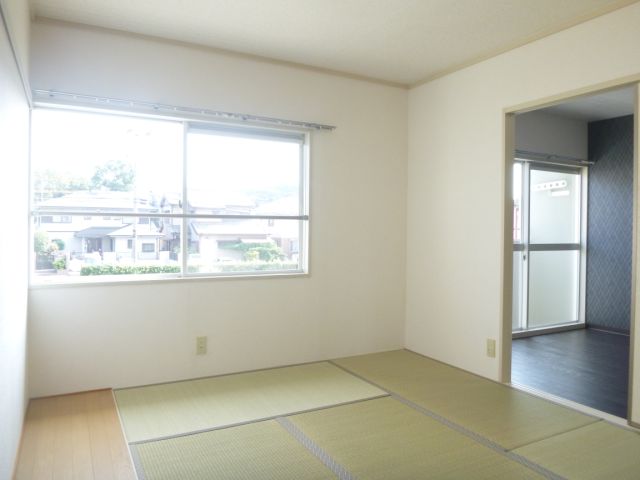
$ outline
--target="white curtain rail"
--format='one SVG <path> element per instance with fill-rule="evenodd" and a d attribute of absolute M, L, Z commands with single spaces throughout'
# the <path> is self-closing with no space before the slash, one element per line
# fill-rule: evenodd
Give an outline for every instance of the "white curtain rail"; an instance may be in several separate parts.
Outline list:
<path fill-rule="evenodd" d="M 553 154 L 542 153 L 517 149 L 515 151 L 515 159 L 525 161 L 558 165 L 579 166 L 584 166 L 593 165 L 595 162 L 579 158 Z"/>
<path fill-rule="evenodd" d="M 74 106 L 85 106 L 95 108 L 115 108 L 120 110 L 125 109 L 179 117 L 194 116 L 207 119 L 228 120 L 239 122 L 245 122 L 287 127 L 301 128 L 311 130 L 319 130 L 330 131 L 335 130 L 335 126 L 311 122 L 285 119 L 256 115 L 170 105 L 140 101 L 111 98 L 49 90 L 36 90 L 32 91 L 34 103 L 45 103 L 53 101 L 58 104 L 68 104 Z"/>

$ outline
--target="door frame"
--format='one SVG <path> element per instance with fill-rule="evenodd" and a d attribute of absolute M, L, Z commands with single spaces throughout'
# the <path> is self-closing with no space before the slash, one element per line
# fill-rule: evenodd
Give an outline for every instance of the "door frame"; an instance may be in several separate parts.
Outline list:
<path fill-rule="evenodd" d="M 513 170 L 515 151 L 515 115 L 551 106 L 571 100 L 625 87 L 635 87 L 634 118 L 633 180 L 633 217 L 631 298 L 629 376 L 627 424 L 640 429 L 640 374 L 635 378 L 636 372 L 640 373 L 640 339 L 637 334 L 639 328 L 636 313 L 638 309 L 636 302 L 640 300 L 638 273 L 638 228 L 640 224 L 638 217 L 640 212 L 638 194 L 639 174 L 640 121 L 638 117 L 640 110 L 640 75 L 634 75 L 550 96 L 505 108 L 502 113 L 503 155 L 502 171 L 503 185 L 503 232 L 502 282 L 501 297 L 502 323 L 500 331 L 500 355 L 499 374 L 501 383 L 511 384 L 513 273 Z"/>

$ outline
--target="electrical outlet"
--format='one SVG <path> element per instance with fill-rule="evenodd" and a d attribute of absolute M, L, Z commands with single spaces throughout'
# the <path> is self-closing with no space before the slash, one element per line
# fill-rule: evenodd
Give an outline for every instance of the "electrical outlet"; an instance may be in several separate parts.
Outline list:
<path fill-rule="evenodd" d="M 207 353 L 207 337 L 205 336 L 198 336 L 200 337 L 196 337 L 196 354 L 199 355 L 203 355 Z"/>
<path fill-rule="evenodd" d="M 488 357 L 495 358 L 496 354 L 496 340 L 494 339 L 489 338 L 486 342 L 486 353 Z"/>

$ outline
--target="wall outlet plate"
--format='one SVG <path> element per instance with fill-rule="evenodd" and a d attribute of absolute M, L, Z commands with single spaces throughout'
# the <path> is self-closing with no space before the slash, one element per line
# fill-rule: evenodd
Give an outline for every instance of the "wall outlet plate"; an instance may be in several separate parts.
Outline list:
<path fill-rule="evenodd" d="M 489 338 L 486 342 L 486 352 L 487 356 L 491 358 L 495 358 L 496 354 L 496 340 L 494 339 Z"/>
<path fill-rule="evenodd" d="M 196 354 L 199 355 L 203 355 L 207 353 L 207 337 L 205 336 L 200 336 L 196 337 Z"/>

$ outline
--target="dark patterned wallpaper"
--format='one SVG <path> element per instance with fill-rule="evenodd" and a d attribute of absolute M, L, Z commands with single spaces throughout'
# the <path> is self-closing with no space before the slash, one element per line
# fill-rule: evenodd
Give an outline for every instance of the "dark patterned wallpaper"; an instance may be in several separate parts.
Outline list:
<path fill-rule="evenodd" d="M 586 323 L 590 327 L 629 332 L 630 322 L 632 233 L 633 173 L 633 115 L 607 120 L 592 122 L 588 124 L 589 158 L 596 163 L 589 168 L 588 197 L 587 270 L 586 281 Z"/>

